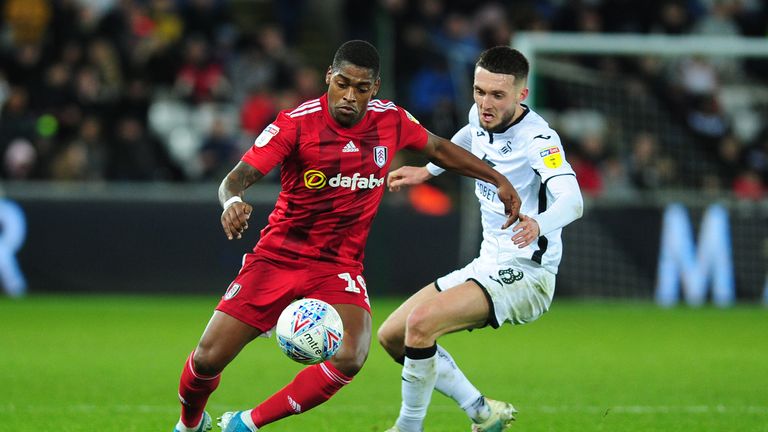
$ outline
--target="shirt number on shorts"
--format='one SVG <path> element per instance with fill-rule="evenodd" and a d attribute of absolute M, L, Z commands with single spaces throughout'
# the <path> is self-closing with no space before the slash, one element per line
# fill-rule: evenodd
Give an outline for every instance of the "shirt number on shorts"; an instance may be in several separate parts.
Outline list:
<path fill-rule="evenodd" d="M 345 291 L 356 293 L 364 293 L 366 303 L 368 303 L 368 298 L 366 286 L 365 281 L 362 275 L 357 275 L 354 279 L 350 273 L 345 272 L 336 275 L 341 279 L 347 283 Z"/>

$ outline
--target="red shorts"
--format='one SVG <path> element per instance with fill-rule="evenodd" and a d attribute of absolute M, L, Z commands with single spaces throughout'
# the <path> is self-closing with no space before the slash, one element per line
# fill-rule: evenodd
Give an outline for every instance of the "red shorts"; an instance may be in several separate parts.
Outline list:
<path fill-rule="evenodd" d="M 274 327 L 283 309 L 296 299 L 307 297 L 322 300 L 330 304 L 354 304 L 371 313 L 369 301 L 361 267 L 302 261 L 280 261 L 252 253 L 248 253 L 244 257 L 242 268 L 215 309 L 225 313 L 265 333 Z"/>

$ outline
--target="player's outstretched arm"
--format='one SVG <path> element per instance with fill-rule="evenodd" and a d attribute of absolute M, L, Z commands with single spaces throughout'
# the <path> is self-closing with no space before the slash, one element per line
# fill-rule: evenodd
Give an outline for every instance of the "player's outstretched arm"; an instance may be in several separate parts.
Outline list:
<path fill-rule="evenodd" d="M 428 132 L 428 141 L 424 151 L 431 161 L 443 168 L 453 171 L 460 174 L 482 180 L 495 185 L 497 189 L 497 195 L 504 205 L 505 214 L 509 217 L 501 229 L 505 229 L 517 221 L 521 204 L 521 200 L 517 192 L 506 177 L 463 148 L 445 139 Z"/>
<path fill-rule="evenodd" d="M 404 186 L 410 186 L 420 184 L 428 180 L 434 176 L 429 172 L 426 167 L 421 167 L 403 166 L 389 173 L 387 179 L 387 186 L 391 192 L 399 191 Z"/>
<path fill-rule="evenodd" d="M 252 210 L 252 206 L 242 201 L 243 192 L 254 183 L 258 180 L 263 177 L 263 174 L 248 164 L 241 161 L 230 171 L 219 186 L 218 195 L 219 200 L 224 210 L 221 215 L 221 223 L 226 235 L 229 240 L 242 238 L 242 234 L 248 227 L 248 223 Z"/>

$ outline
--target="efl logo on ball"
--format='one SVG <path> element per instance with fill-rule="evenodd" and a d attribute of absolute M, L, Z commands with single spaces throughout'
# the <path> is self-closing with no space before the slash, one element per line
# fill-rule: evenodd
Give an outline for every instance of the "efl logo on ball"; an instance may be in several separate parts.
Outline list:
<path fill-rule="evenodd" d="M 337 311 L 329 304 L 320 300 L 307 298 L 296 301 L 287 307 L 280 315 L 275 330 L 279 347 L 290 359 L 303 364 L 315 364 L 323 362 L 333 356 L 341 346 L 343 334 L 343 323 Z"/>

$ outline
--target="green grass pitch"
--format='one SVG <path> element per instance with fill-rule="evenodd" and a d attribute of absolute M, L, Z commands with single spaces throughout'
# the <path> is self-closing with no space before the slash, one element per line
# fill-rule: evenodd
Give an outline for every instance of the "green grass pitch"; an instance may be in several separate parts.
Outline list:
<path fill-rule="evenodd" d="M 533 324 L 449 335 L 442 340 L 468 376 L 488 396 L 510 401 L 521 411 L 512 431 L 768 431 L 768 309 L 742 305 L 731 309 L 687 308 L 661 309 L 649 303 L 603 302 L 579 302 L 557 299 L 549 313 Z M 88 431 L 171 431 L 178 417 L 177 386 L 182 362 L 194 346 L 217 301 L 217 297 L 123 297 L 85 296 L 63 297 L 35 296 L 21 300 L 0 299 L 0 431 Z M 391 426 L 399 410 L 399 369 L 374 341 L 367 365 L 354 381 L 332 400 L 314 410 L 265 427 L 269 431 L 382 431 Z M 215 417 L 225 410 L 250 408 L 289 381 L 300 367 L 281 356 L 274 340 L 259 339 L 246 348 L 225 372 L 220 388 L 211 398 L 208 409 Z M 426 431 L 469 431 L 469 421 L 449 399 L 435 393 L 426 422 Z M 375 299 L 374 320 L 379 324 L 397 304 L 395 300 Z"/>

